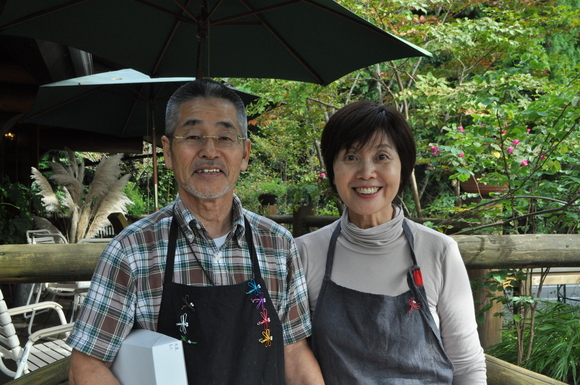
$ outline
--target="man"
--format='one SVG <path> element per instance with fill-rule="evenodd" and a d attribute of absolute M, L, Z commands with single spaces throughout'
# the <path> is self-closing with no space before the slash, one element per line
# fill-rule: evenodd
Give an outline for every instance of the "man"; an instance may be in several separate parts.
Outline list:
<path fill-rule="evenodd" d="M 283 384 L 318 384 L 323 382 L 318 365 L 304 339 L 310 335 L 310 319 L 304 278 L 295 244 L 289 233 L 274 222 L 242 209 L 240 201 L 232 192 L 240 172 L 248 167 L 251 144 L 247 137 L 247 123 L 244 104 L 234 91 L 212 80 L 200 79 L 182 86 L 168 102 L 166 117 L 166 135 L 162 139 L 167 167 L 173 170 L 180 194 L 173 204 L 127 228 L 108 245 L 100 259 L 88 295 L 68 342 L 74 348 L 71 360 L 70 381 L 72 385 L 119 383 L 109 369 L 123 340 L 134 327 L 157 331 L 183 340 L 189 384 Z"/>

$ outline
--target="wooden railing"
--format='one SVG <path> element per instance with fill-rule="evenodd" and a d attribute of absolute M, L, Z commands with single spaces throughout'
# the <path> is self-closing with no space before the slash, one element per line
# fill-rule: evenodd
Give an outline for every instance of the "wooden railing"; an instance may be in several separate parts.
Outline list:
<path fill-rule="evenodd" d="M 467 269 L 527 268 L 546 267 L 580 267 L 580 235 L 451 235 L 457 242 Z M 90 280 L 96 264 L 105 244 L 95 243 L 84 243 L 82 244 L 0 245 L 0 283 L 46 282 L 84 280 Z"/>
<path fill-rule="evenodd" d="M 580 235 L 454 235 L 453 237 L 457 242 L 467 269 L 523 268 L 548 267 L 580 267 Z M 87 243 L 83 244 L 0 245 L 0 283 L 44 282 L 90 280 L 96 264 L 105 244 Z M 488 356 L 486 360 L 488 368 L 488 384 L 514 385 L 519 384 L 564 384 L 557 381 Z M 17 382 L 34 384 L 33 379 L 37 377 L 42 381 L 42 373 L 35 372 L 25 377 L 29 382 Z M 50 369 L 60 374 L 67 372 L 61 367 Z M 69 364 L 62 362 L 61 366 Z"/>

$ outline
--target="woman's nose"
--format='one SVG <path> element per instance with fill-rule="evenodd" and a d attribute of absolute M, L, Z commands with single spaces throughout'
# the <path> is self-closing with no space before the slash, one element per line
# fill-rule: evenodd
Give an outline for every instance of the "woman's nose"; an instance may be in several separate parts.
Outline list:
<path fill-rule="evenodd" d="M 375 176 L 375 170 L 376 172 L 375 166 L 371 159 L 363 159 L 360 163 L 359 167 L 358 168 L 356 177 L 364 179 L 369 179 Z"/>

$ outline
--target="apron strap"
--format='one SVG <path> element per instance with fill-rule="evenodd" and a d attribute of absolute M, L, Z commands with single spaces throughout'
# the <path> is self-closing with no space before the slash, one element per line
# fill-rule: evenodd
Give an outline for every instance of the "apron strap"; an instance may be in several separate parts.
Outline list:
<path fill-rule="evenodd" d="M 164 282 L 173 282 L 174 264 L 176 246 L 179 230 L 179 226 L 174 215 L 171 221 L 166 259 L 166 265 L 164 278 Z M 254 243 L 250 223 L 244 215 L 245 227 L 245 237 L 251 257 L 253 274 L 254 278 L 262 278 Z M 200 266 L 206 275 L 212 285 L 213 283 L 203 268 L 203 266 Z"/>
<path fill-rule="evenodd" d="M 402 227 L 409 244 L 411 252 L 411 255 L 413 262 L 414 265 L 418 265 L 415 253 L 414 242 L 414 236 L 410 228 L 406 218 L 403 218 Z"/>
<path fill-rule="evenodd" d="M 333 263 L 334 256 L 336 247 L 337 239 L 341 231 L 341 224 L 340 219 L 331 237 L 327 254 L 327 259 L 325 273 L 324 278 L 330 279 Z"/>
<path fill-rule="evenodd" d="M 248 245 L 249 250 L 252 263 L 253 271 L 254 278 L 262 278 L 261 271 L 259 265 L 255 248 L 250 224 L 247 218 L 244 215 L 245 229 L 245 238 Z"/>
<path fill-rule="evenodd" d="M 177 239 L 179 230 L 177 222 L 174 215 L 171 220 L 170 232 L 169 234 L 168 247 L 166 257 L 166 266 L 165 271 L 164 282 L 172 282 L 173 278 L 174 265 L 174 261 L 176 246 Z"/>

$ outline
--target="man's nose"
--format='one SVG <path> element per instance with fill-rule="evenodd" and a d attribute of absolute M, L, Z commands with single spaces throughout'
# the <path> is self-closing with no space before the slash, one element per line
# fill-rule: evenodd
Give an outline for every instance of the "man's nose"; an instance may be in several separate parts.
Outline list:
<path fill-rule="evenodd" d="M 199 155 L 202 157 L 215 157 L 219 155 L 219 152 L 216 143 L 216 141 L 215 137 L 209 136 L 210 137 L 205 137 L 200 149 Z"/>

